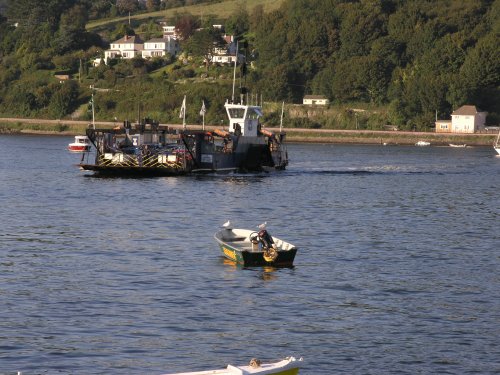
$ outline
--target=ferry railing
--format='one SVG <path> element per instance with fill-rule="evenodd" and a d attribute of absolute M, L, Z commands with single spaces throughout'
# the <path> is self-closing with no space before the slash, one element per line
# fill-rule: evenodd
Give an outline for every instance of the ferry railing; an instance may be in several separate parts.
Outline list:
<path fill-rule="evenodd" d="M 186 166 L 185 154 L 176 154 L 175 161 L 169 160 L 168 155 L 155 153 L 147 155 L 138 154 L 140 155 L 119 153 L 105 153 L 98 156 L 97 164 L 101 166 L 116 167 L 136 167 L 157 168 L 161 168 L 179 170 L 184 170 Z"/>

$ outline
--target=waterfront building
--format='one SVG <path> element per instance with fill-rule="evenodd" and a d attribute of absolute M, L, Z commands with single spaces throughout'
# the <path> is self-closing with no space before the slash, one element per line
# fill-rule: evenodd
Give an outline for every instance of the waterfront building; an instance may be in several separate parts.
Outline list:
<path fill-rule="evenodd" d="M 436 120 L 435 125 L 436 132 L 441 133 L 474 133 L 484 129 L 487 112 L 483 112 L 473 105 L 465 105 L 452 112 L 451 116 L 451 120 Z"/>

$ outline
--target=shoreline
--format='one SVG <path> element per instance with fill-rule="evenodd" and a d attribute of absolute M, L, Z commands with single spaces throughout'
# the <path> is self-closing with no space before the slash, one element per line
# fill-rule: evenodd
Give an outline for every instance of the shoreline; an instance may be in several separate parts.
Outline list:
<path fill-rule="evenodd" d="M 322 129 L 288 128 L 282 129 L 287 133 L 287 141 L 293 143 L 371 144 L 388 145 L 414 145 L 419 141 L 426 141 L 434 145 L 465 144 L 469 146 L 491 146 L 498 133 L 476 133 L 472 134 L 395 131 L 367 130 Z M 0 118 L 0 134 L 23 134 L 57 136 L 72 136 L 85 134 L 85 130 L 89 125 L 89 121 L 70 120 L 25 119 L 15 118 Z M 120 126 L 121 122 L 96 121 L 95 123 L 98 127 L 109 128 Z M 187 130 L 202 130 L 202 125 L 186 125 Z M 176 129 L 183 129 L 181 124 L 161 124 Z M 220 126 L 206 125 L 205 130 L 220 129 Z M 279 128 L 269 127 L 270 131 L 278 132 Z"/>

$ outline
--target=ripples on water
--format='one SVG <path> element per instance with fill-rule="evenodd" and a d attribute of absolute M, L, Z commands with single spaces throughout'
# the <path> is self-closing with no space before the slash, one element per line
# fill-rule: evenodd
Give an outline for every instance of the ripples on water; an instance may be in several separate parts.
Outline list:
<path fill-rule="evenodd" d="M 247 363 L 252 356 L 271 361 L 288 355 L 303 356 L 306 361 L 302 374 L 433 374 L 500 373 L 500 278 L 499 273 L 498 196 L 500 161 L 489 147 L 468 149 L 323 145 L 289 145 L 291 164 L 286 172 L 269 175 L 237 175 L 145 179 L 87 178 L 74 167 L 79 158 L 64 151 L 70 138 L 0 136 L 0 212 L 2 219 L 0 244 L 0 374 L 132 374 L 156 374 L 223 367 L 228 363 Z M 266 219 L 271 232 L 299 246 L 294 269 L 237 268 L 220 257 L 212 235 L 227 218 L 240 227 L 253 227 Z"/>

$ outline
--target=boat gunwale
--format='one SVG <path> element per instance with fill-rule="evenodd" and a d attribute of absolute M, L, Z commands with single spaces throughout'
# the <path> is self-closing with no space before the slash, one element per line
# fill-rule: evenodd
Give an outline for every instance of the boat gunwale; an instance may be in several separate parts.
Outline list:
<path fill-rule="evenodd" d="M 227 246 L 232 250 L 240 252 L 257 253 L 263 253 L 263 250 L 254 250 L 250 251 L 241 247 L 230 245 L 236 243 L 250 244 L 251 242 L 249 238 L 250 234 L 259 232 L 251 230 L 238 228 L 231 228 L 229 229 L 222 229 L 218 231 L 214 234 L 214 239 L 221 245 Z M 291 243 L 283 240 L 275 236 L 271 236 L 275 243 L 281 242 L 280 245 L 277 245 L 279 253 L 287 252 L 297 250 L 297 247 Z M 219 237 L 219 233 L 220 234 L 228 230 L 235 231 L 238 231 L 239 236 L 235 237 L 239 239 L 236 241 L 233 241 Z M 288 248 L 284 248 L 285 245 Z M 240 238 L 243 236 L 243 239 Z"/>

